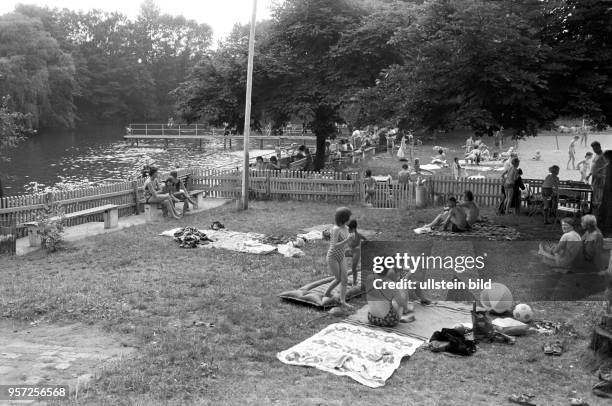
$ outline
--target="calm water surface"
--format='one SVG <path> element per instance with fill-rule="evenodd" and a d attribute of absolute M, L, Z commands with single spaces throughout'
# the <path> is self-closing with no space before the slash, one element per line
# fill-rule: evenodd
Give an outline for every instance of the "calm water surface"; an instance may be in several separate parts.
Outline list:
<path fill-rule="evenodd" d="M 200 150 L 198 141 L 187 141 L 171 142 L 167 150 L 163 141 L 148 144 L 139 143 L 139 148 L 123 141 L 124 126 L 90 126 L 71 131 L 59 131 L 43 133 L 24 142 L 9 152 L 9 162 L 0 162 L 0 175 L 4 189 L 5 195 L 16 195 L 38 191 L 63 190 L 84 186 L 94 186 L 112 183 L 132 177 L 147 163 L 158 166 L 162 170 L 169 170 L 178 167 L 223 167 L 228 168 L 240 166 L 242 161 L 242 144 L 234 142 L 232 150 L 223 148 L 222 142 L 213 143 L 205 143 Z M 265 150 L 253 149 L 260 146 L 253 143 L 250 150 L 250 155 L 252 159 L 259 155 L 274 154 L 273 146 L 264 146 Z"/>

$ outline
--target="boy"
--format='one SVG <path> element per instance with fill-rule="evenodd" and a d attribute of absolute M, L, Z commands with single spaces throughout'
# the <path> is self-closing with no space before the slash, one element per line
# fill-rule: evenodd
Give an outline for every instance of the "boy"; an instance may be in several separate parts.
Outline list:
<path fill-rule="evenodd" d="M 593 153 L 589 151 L 585 155 L 585 159 L 579 162 L 576 166 L 576 167 L 579 171 L 581 175 L 581 179 L 579 180 L 584 183 L 588 182 L 587 181 L 587 178 L 589 175 L 591 171 L 591 165 L 592 161 Z"/>
<path fill-rule="evenodd" d="M 352 237 L 348 244 L 349 248 L 351 249 L 352 263 L 351 262 L 352 272 L 353 286 L 357 286 L 358 272 L 357 268 L 360 260 L 361 250 L 361 241 L 367 239 L 357 231 L 357 223 L 354 219 L 349 221 L 348 226 L 349 233 Z"/>
<path fill-rule="evenodd" d="M 570 161 L 572 164 L 572 169 L 576 169 L 575 164 L 575 154 L 576 152 L 575 147 L 575 143 L 579 140 L 579 136 L 575 135 L 570 143 L 568 150 L 568 154 L 569 156 L 566 170 L 567 168 L 569 171 L 569 167 Z"/>

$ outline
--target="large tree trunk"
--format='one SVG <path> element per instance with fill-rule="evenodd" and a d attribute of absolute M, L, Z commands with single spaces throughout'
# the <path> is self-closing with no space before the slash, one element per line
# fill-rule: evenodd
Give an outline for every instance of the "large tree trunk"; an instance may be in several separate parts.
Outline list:
<path fill-rule="evenodd" d="M 314 165 L 314 170 L 319 171 L 324 168 L 325 162 L 325 158 L 326 160 L 325 154 L 327 135 L 325 134 L 316 134 L 316 153 Z"/>

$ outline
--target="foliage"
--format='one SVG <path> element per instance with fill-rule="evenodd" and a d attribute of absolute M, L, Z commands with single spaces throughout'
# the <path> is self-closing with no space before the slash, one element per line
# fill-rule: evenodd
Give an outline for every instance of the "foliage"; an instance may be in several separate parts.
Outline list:
<path fill-rule="evenodd" d="M 42 212 L 36 220 L 39 231 L 40 229 L 41 247 L 48 252 L 54 252 L 61 248 L 63 237 L 65 221 L 64 212 L 62 208 L 57 203 L 50 203 L 44 207 Z"/>

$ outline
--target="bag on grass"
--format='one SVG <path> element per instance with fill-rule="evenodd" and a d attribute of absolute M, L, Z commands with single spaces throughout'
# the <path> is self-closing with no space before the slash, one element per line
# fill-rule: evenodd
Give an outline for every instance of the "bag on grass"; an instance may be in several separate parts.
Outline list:
<path fill-rule="evenodd" d="M 494 333 L 494 327 L 491 320 L 490 320 L 485 311 L 476 311 L 476 303 L 474 301 L 472 313 L 471 311 L 472 317 L 473 330 L 474 338 L 477 340 L 489 339 Z"/>
<path fill-rule="evenodd" d="M 434 341 L 449 342 L 449 346 L 445 348 L 446 352 L 467 356 L 472 355 L 476 350 L 476 345 L 474 341 L 466 339 L 464 334 L 454 329 L 443 328 L 441 331 L 435 331 L 429 341 Z"/>

